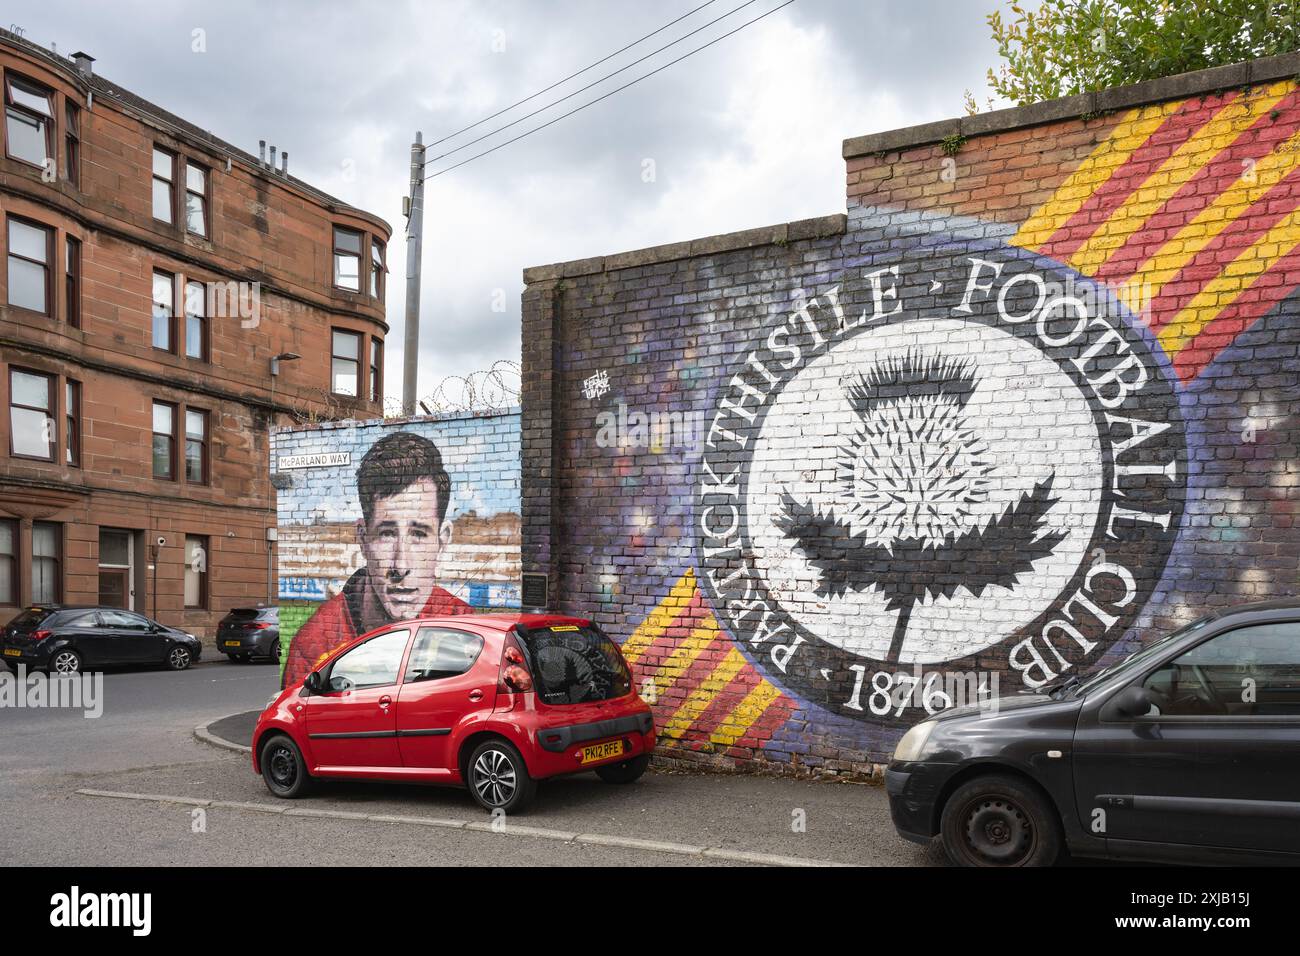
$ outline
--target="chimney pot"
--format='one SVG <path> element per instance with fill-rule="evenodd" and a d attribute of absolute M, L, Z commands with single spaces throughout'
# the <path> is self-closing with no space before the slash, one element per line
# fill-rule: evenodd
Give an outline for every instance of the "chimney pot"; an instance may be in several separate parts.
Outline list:
<path fill-rule="evenodd" d="M 287 177 L 288 163 L 288 152 L 284 151 L 281 155 L 281 174 Z"/>
<path fill-rule="evenodd" d="M 269 167 L 274 173 L 276 165 L 277 148 L 275 145 L 271 145 L 269 151 Z"/>
<path fill-rule="evenodd" d="M 266 160 L 266 141 L 263 139 L 259 141 L 259 161 L 260 165 L 265 166 Z"/>

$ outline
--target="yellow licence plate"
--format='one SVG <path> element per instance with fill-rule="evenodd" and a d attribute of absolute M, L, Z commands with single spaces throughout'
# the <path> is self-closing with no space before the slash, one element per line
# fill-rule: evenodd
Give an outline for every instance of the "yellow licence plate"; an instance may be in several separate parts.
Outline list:
<path fill-rule="evenodd" d="M 22 652 L 18 649 L 14 648 L 6 648 L 4 651 L 4 656 L 17 657 L 21 656 Z"/>
<path fill-rule="evenodd" d="M 583 747 L 581 760 L 582 764 L 600 761 L 624 754 L 626 747 L 625 741 L 617 740 Z"/>
<path fill-rule="evenodd" d="M 238 640 L 228 640 L 224 642 L 224 646 L 229 647 L 237 647 L 241 646 L 241 642 Z"/>

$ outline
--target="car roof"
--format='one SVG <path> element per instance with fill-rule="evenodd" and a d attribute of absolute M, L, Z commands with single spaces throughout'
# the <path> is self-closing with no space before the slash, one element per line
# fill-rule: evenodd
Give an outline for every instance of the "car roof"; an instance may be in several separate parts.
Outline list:
<path fill-rule="evenodd" d="M 1211 612 L 1211 616 L 1216 619 L 1260 612 L 1300 610 L 1300 596 L 1284 598 L 1229 606 L 1215 609 Z"/>
<path fill-rule="evenodd" d="M 526 613 L 522 612 L 491 612 L 416 618 L 399 623 L 413 625 L 451 625 L 471 623 L 483 625 L 502 632 L 509 631 L 517 625 L 522 625 L 528 629 L 565 625 L 588 626 L 591 619 L 547 612 Z"/>
<path fill-rule="evenodd" d="M 123 611 L 144 617 L 145 615 L 141 612 L 128 609 L 98 605 L 80 604 L 34 604 L 26 606 L 23 610 L 28 611 L 43 611 L 51 613 L 62 611 L 108 610 Z"/>

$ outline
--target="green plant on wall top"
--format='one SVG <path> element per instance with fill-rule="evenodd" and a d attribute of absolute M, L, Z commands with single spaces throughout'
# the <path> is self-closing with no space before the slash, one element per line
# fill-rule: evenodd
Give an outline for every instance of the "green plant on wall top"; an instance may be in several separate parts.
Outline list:
<path fill-rule="evenodd" d="M 955 156 L 960 152 L 966 141 L 966 137 L 958 133 L 944 137 L 941 141 L 941 147 L 943 152 L 948 156 Z"/>
<path fill-rule="evenodd" d="M 1300 0 L 1046 0 L 1033 10 L 1012 0 L 1006 20 L 998 10 L 987 17 L 1002 63 L 987 73 L 991 90 L 1017 106 L 1273 55 L 1300 50 Z"/>

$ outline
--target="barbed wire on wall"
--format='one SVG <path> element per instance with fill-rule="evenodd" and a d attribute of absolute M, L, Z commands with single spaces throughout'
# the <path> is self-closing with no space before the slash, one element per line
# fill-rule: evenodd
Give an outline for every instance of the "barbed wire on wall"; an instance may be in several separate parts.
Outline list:
<path fill-rule="evenodd" d="M 443 378 L 428 396 L 418 400 L 415 415 L 461 412 L 479 412 L 504 410 L 518 405 L 520 400 L 521 367 L 519 362 L 511 360 L 498 360 L 487 369 L 478 370 L 465 375 L 450 375 Z M 401 399 L 389 397 L 384 401 L 384 418 L 403 417 Z"/>

